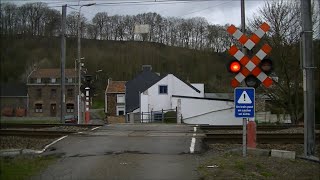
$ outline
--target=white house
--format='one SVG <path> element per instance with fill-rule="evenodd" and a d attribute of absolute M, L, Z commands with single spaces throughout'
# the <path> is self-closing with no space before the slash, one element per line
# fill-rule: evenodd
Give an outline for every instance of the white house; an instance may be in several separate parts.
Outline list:
<path fill-rule="evenodd" d="M 126 114 L 127 122 L 133 122 L 138 121 L 147 122 L 162 118 L 165 112 L 170 111 L 175 111 L 177 107 L 177 100 L 181 101 L 181 113 L 183 122 L 189 124 L 202 124 L 225 125 L 240 125 L 243 121 L 234 118 L 233 101 L 228 98 L 217 97 L 215 98 L 209 98 L 205 96 L 203 83 L 197 83 L 191 84 L 180 79 L 172 74 L 162 75 L 152 72 L 152 69 L 150 65 L 144 65 L 141 72 L 134 78 L 125 84 L 126 91 L 125 89 Z"/>
<path fill-rule="evenodd" d="M 161 111 L 162 109 L 167 110 L 176 108 L 172 106 L 172 97 L 175 95 L 181 95 L 195 97 L 204 97 L 204 84 L 190 84 L 183 81 L 172 74 L 168 74 L 161 79 L 157 82 L 152 85 L 147 89 L 140 94 L 140 111 L 142 112 Z M 148 119 L 145 116 L 144 119 Z M 196 87 L 192 86 L 195 85 Z M 149 115 L 144 115 L 147 116 Z"/>

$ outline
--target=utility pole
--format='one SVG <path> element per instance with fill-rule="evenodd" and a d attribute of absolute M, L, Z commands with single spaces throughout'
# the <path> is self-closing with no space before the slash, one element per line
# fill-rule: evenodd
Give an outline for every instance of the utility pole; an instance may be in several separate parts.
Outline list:
<path fill-rule="evenodd" d="M 312 56 L 312 43 L 313 33 L 312 29 L 311 6 L 311 0 L 301 0 L 301 7 L 302 29 L 302 44 L 303 70 L 303 80 L 304 102 L 304 154 L 306 158 L 313 158 L 315 154 L 315 88 L 314 75 L 315 65 L 314 60 Z"/>
<path fill-rule="evenodd" d="M 60 111 L 61 109 L 60 117 L 60 121 L 61 123 L 65 123 L 64 117 L 65 115 L 65 76 L 65 68 L 66 50 L 66 36 L 65 38 L 66 32 L 66 11 L 67 5 L 63 5 L 62 8 L 61 28 L 61 67 L 60 65 L 61 71 L 61 100 L 60 104 L 61 106 Z"/>
<path fill-rule="evenodd" d="M 77 50 L 77 54 L 78 72 L 78 95 L 77 99 L 78 115 L 78 122 L 79 124 L 82 123 L 82 118 L 81 98 L 81 89 L 80 91 L 81 85 L 81 36 L 80 38 L 81 34 L 81 20 L 80 15 L 82 5 L 81 7 L 80 5 L 78 16 L 78 34 L 77 41 L 78 39 L 77 46 L 78 44 Z"/>
<path fill-rule="evenodd" d="M 247 135 L 247 118 L 243 118 L 243 157 L 246 157 L 247 151 L 247 141 L 246 143 Z M 242 33 L 245 34 L 245 5 L 244 0 L 241 0 L 241 25 Z M 242 46 L 242 52 L 243 52 L 245 56 L 246 54 L 246 49 L 243 44 Z"/>
<path fill-rule="evenodd" d="M 85 6 L 92 6 L 96 4 L 97 3 L 88 3 L 90 4 L 85 4 L 80 6 L 79 8 L 78 17 L 78 26 L 77 30 L 78 30 L 77 36 L 78 36 L 77 42 L 78 46 L 77 50 L 78 70 L 78 99 L 77 103 L 78 107 L 78 123 L 82 123 L 82 109 L 81 92 L 81 63 L 82 65 L 81 60 L 81 8 Z M 80 5 L 80 0 L 79 0 L 78 5 Z"/>

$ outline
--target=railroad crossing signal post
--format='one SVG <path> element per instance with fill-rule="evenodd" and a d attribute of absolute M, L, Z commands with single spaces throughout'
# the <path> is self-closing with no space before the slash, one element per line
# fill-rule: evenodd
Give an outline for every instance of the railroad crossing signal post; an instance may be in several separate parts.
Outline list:
<path fill-rule="evenodd" d="M 243 107 L 238 105 L 237 104 L 237 87 L 244 81 L 247 86 L 252 88 L 256 88 L 262 83 L 266 87 L 270 87 L 273 83 L 272 79 L 268 76 L 272 69 L 272 63 L 271 59 L 265 59 L 265 58 L 272 48 L 268 44 L 264 44 L 260 50 L 252 57 L 248 57 L 244 52 L 239 50 L 235 45 L 231 46 L 228 53 L 236 59 L 228 63 L 228 71 L 237 75 L 232 79 L 231 84 L 235 88 L 235 113 L 237 113 L 237 107 Z M 227 28 L 228 33 L 232 35 L 235 38 L 244 46 L 250 51 L 260 40 L 263 36 L 270 28 L 270 27 L 267 23 L 263 23 L 254 33 L 251 37 L 248 37 L 233 25 Z M 248 131 L 247 128 L 247 118 L 254 118 L 254 115 L 247 115 L 243 116 L 239 114 L 235 114 L 236 117 L 243 117 L 243 141 L 244 147 L 246 146 L 254 148 L 256 147 L 256 125 L 254 121 L 248 121 Z M 245 158 L 246 154 L 246 148 L 244 148 L 243 153 Z M 254 90 L 253 92 L 253 96 L 250 100 L 254 99 Z M 252 106 L 254 110 L 254 102 Z M 244 94 L 244 98 L 247 96 Z M 245 141 L 248 140 L 248 143 Z"/>

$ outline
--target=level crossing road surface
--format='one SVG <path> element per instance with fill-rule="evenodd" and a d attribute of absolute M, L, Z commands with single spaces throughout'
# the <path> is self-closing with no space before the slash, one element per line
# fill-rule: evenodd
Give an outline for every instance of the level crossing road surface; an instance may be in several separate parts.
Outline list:
<path fill-rule="evenodd" d="M 87 179 L 130 179 L 134 180 L 151 179 L 199 179 L 197 171 L 197 167 L 200 165 L 201 153 L 203 149 L 201 133 L 197 133 L 197 128 L 192 126 L 184 125 L 150 124 L 117 124 L 115 125 L 107 125 L 92 131 L 72 135 L 67 137 L 48 148 L 44 155 L 57 154 L 62 155 L 60 159 L 32 179 Z"/>

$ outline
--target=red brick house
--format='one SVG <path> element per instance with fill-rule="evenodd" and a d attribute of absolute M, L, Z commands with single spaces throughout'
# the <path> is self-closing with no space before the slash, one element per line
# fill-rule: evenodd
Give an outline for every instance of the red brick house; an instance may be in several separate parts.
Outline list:
<path fill-rule="evenodd" d="M 29 105 L 29 116 L 38 117 L 59 117 L 60 115 L 61 90 L 60 79 L 60 69 L 37 69 L 30 74 L 27 80 L 27 87 L 29 98 L 28 107 Z M 77 85 L 77 72 L 73 69 L 65 69 L 65 75 L 66 79 L 65 84 L 65 90 L 66 110 L 65 115 L 73 115 L 77 114 L 77 105 L 76 101 Z"/>
<path fill-rule="evenodd" d="M 114 116 L 125 115 L 125 85 L 126 81 L 112 81 L 112 79 L 108 79 L 108 84 L 105 93 L 105 113 L 109 116 Z"/>

